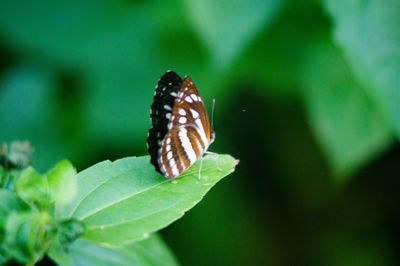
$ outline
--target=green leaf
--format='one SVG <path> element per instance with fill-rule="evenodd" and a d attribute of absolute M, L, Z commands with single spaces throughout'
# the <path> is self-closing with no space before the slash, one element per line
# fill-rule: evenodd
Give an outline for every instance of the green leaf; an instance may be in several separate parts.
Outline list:
<path fill-rule="evenodd" d="M 19 196 L 23 199 L 28 202 L 37 204 L 41 207 L 45 207 L 50 203 L 49 190 L 47 179 L 43 176 L 42 176 L 31 167 L 28 167 L 21 172 L 21 174 L 17 180 L 16 185 L 16 191 Z"/>
<path fill-rule="evenodd" d="M 78 174 L 78 195 L 72 203 L 64 206 L 61 212 L 68 218 L 72 217 L 83 222 L 86 227 L 86 231 L 83 237 L 90 240 L 108 245 L 119 246 L 145 238 L 151 233 L 166 226 L 182 216 L 184 212 L 196 205 L 211 187 L 222 178 L 232 172 L 237 162 L 230 155 L 219 155 L 217 160 L 222 170 L 218 170 L 217 162 L 214 156 L 208 156 L 204 158 L 200 182 L 198 178 L 199 161 L 180 177 L 172 180 L 167 179 L 155 171 L 153 166 L 149 162 L 149 156 L 134 158 L 130 157 L 118 160 L 114 162 L 106 161 L 95 165 L 83 171 Z"/>
<path fill-rule="evenodd" d="M 24 202 L 20 200 L 16 194 L 8 190 L 4 189 L 0 189 L 0 228 L 2 228 L 4 224 L 6 218 L 9 213 L 10 212 L 16 210 L 24 210 L 28 208 L 28 207 Z"/>
<path fill-rule="evenodd" d="M 199 34 L 207 45 L 212 54 L 213 62 L 219 65 L 219 67 L 227 67 L 249 43 L 263 27 L 271 23 L 283 4 L 285 0 L 271 0 L 267 1 L 261 0 L 251 0 L 233 1 L 225 0 L 221 1 L 205 0 L 201 1 L 193 0 L 186 0 L 187 11 L 188 17 L 192 22 Z"/>
<path fill-rule="evenodd" d="M 388 147 L 392 139 L 391 131 L 382 118 L 375 105 L 365 93 L 362 87 L 353 76 L 340 51 L 325 39 L 314 44 L 310 52 L 306 55 L 303 70 L 303 88 L 304 101 L 313 131 L 334 170 L 339 177 L 344 177 L 361 167 Z"/>
<path fill-rule="evenodd" d="M 7 172 L 1 164 L 0 166 L 0 187 L 2 188 L 7 186 L 8 180 L 6 180 L 7 178 L 8 173 Z"/>
<path fill-rule="evenodd" d="M 48 251 L 49 256 L 55 261 L 59 264 L 64 264 L 71 263 L 71 259 L 68 253 L 68 250 L 72 242 L 74 242 L 77 238 L 83 234 L 84 230 L 83 225 L 79 222 L 75 220 L 68 220 L 61 223 L 57 225 L 57 234 L 52 240 L 51 245 Z"/>
<path fill-rule="evenodd" d="M 5 227 L 7 218 L 10 212 L 18 210 L 22 211 L 27 209 L 29 207 L 25 203 L 18 198 L 16 194 L 8 190 L 4 189 L 0 189 L 0 265 L 4 264 L 10 259 L 9 254 L 5 240 Z"/>
<path fill-rule="evenodd" d="M 265 93 L 268 98 L 280 101 L 290 101 L 297 97 L 299 93 L 299 80 L 303 77 L 303 72 L 298 70 L 302 63 L 302 57 L 307 50 L 311 39 L 317 34 L 322 31 L 327 31 L 329 27 L 326 17 L 320 10 L 320 3 L 317 1 L 291 1 L 290 4 L 285 5 L 278 17 L 271 25 L 260 34 L 235 64 L 227 79 L 231 81 L 227 86 L 231 90 L 237 87 L 237 81 L 250 81 L 253 86 L 258 88 L 257 93 Z"/>
<path fill-rule="evenodd" d="M 345 49 L 347 58 L 356 72 L 359 78 L 363 83 L 367 92 L 383 111 L 387 120 L 395 130 L 399 139 L 400 137 L 400 37 L 400 2 L 397 0 L 361 0 L 357 1 L 337 0 L 325 0 L 326 7 L 332 17 L 335 24 L 335 36 L 341 46 Z"/>
<path fill-rule="evenodd" d="M 36 212 L 32 211 L 26 212 L 18 212 L 14 211 L 7 218 L 5 229 L 5 242 L 8 254 L 17 260 L 21 263 L 34 263 L 44 256 L 44 253 L 47 249 L 54 234 L 54 229 L 52 217 L 49 216 L 47 212 Z"/>
<path fill-rule="evenodd" d="M 51 194 L 51 198 L 55 201 L 56 206 L 64 204 L 68 203 L 72 201 L 76 195 L 77 191 L 76 174 L 76 170 L 71 163 L 67 160 L 63 160 L 56 165 L 56 166 L 46 173 L 46 175 Z"/>
<path fill-rule="evenodd" d="M 122 265 L 178 265 L 173 255 L 160 237 L 156 234 L 152 234 L 148 239 L 142 240 L 128 245 L 121 248 L 115 248 L 105 247 L 91 241 L 83 239 L 79 239 L 70 246 L 67 254 L 68 258 L 60 259 L 57 254 L 51 253 L 48 254 L 57 264 L 62 266 L 71 265 Z"/>
<path fill-rule="evenodd" d="M 0 166 L 0 187 L 3 188 L 7 189 L 11 191 L 15 191 L 15 185 L 16 181 L 20 175 L 22 169 L 20 169 L 12 168 L 7 170 Z"/>

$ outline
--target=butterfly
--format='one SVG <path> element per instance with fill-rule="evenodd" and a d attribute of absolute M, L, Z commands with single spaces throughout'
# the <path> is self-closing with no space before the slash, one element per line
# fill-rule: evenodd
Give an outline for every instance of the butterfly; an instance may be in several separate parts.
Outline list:
<path fill-rule="evenodd" d="M 197 161 L 207 150 L 209 146 L 215 139 L 215 133 L 212 129 L 207 111 L 196 87 L 191 78 L 187 76 L 182 80 L 180 76 L 173 71 L 170 70 L 162 75 L 156 86 L 152 105 L 151 106 L 151 115 L 152 127 L 149 131 L 146 139 L 148 152 L 151 158 L 151 162 L 154 166 L 156 170 L 168 178 L 175 178 L 181 174 Z"/>

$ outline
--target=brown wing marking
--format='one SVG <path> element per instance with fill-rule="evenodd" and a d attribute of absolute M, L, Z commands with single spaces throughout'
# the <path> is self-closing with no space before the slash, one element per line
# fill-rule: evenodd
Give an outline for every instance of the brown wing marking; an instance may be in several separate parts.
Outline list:
<path fill-rule="evenodd" d="M 190 162 L 180 142 L 179 137 L 175 139 L 178 142 L 177 149 L 179 156 L 180 159 L 183 165 L 183 169 L 182 172 L 186 170 L 190 165 Z"/>
<path fill-rule="evenodd" d="M 207 111 L 198 91 L 190 77 L 186 77 L 183 81 L 172 111 L 171 116 L 169 127 L 170 130 L 178 127 L 182 125 L 178 119 L 183 116 L 187 119 L 185 124 L 194 126 L 204 131 L 208 144 L 211 140 L 210 123 Z M 182 108 L 186 113 L 183 115 L 179 113 L 179 112 Z M 201 124 L 200 126 L 197 119 L 200 119 Z M 196 117 L 193 116 L 194 113 Z"/>
<path fill-rule="evenodd" d="M 182 168 L 181 162 L 181 158 L 179 154 L 179 149 L 181 149 L 180 144 L 178 137 L 178 130 L 173 130 L 172 134 L 171 135 L 172 143 L 171 150 L 175 164 L 178 170 L 178 175 L 182 173 L 185 170 L 183 166 Z M 173 173 L 174 176 L 178 176 L 176 175 Z"/>
<path fill-rule="evenodd" d="M 190 165 L 190 163 L 187 158 L 181 145 L 178 135 L 180 129 L 174 129 L 169 131 L 163 140 L 162 145 L 160 152 L 160 168 L 162 172 L 165 176 L 169 178 L 173 178 L 179 175 L 185 171 Z"/>
<path fill-rule="evenodd" d="M 197 157 L 199 157 L 202 153 L 205 148 L 205 144 L 202 142 L 201 138 L 196 129 L 197 128 L 191 127 L 189 127 L 187 128 L 188 132 L 188 136 L 194 151 L 195 151 Z"/>

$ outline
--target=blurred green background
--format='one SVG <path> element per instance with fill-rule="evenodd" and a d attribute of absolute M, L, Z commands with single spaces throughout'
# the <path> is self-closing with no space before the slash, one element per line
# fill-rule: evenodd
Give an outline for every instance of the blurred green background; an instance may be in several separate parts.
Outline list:
<path fill-rule="evenodd" d="M 30 140 L 35 149 L 32 164 L 43 172 L 62 158 L 68 158 L 81 170 L 101 160 L 146 155 L 145 137 L 150 126 L 149 111 L 156 82 L 166 70 L 172 69 L 182 76 L 189 75 L 194 81 L 210 111 L 212 98 L 216 98 L 215 119 L 216 140 L 209 150 L 221 153 L 229 153 L 241 160 L 236 172 L 219 183 L 202 202 L 181 219 L 162 231 L 163 237 L 183 265 L 400 265 L 400 216 L 399 212 L 400 154 L 400 1 L 396 0 L 240 0 L 236 1 L 192 0 L 36 1 L 0 1 L 0 142 L 21 139 Z"/>

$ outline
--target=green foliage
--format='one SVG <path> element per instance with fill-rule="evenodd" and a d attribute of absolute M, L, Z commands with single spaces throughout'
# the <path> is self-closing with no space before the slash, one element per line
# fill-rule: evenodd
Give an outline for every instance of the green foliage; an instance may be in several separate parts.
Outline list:
<path fill-rule="evenodd" d="M 56 242 L 55 239 L 60 239 L 59 243 L 64 245 L 68 242 L 63 239 L 73 241 L 80 233 L 78 229 L 76 234 L 72 234 L 73 229 L 65 230 L 65 224 L 70 224 L 70 221 L 61 221 L 54 218 L 54 208 L 65 202 L 65 193 L 64 189 L 74 196 L 72 189 L 76 187 L 76 174 L 75 170 L 69 162 L 64 160 L 51 170 L 45 175 L 39 174 L 33 167 L 29 166 L 24 169 L 19 170 L 13 169 L 2 169 L 7 176 L 10 172 L 15 178 L 11 179 L 13 183 L 7 187 L 10 190 L 1 189 L 0 194 L 1 201 L 0 222 L 0 252 L 2 261 L 5 262 L 11 259 L 15 260 L 21 263 L 33 264 L 41 259 L 52 243 Z M 25 143 L 21 149 L 15 149 L 18 159 L 18 152 L 26 155 L 23 161 L 28 162 L 30 154 L 24 153 L 24 147 L 30 147 L 29 143 Z M 10 165 L 5 160 L 4 165 L 11 167 L 19 167 L 22 165 L 14 163 Z M 10 147 L 16 146 L 13 142 Z M 17 147 L 21 143 L 22 142 L 17 142 Z"/>
<path fill-rule="evenodd" d="M 290 101 L 297 88 L 304 84 L 301 66 L 311 63 L 307 58 L 301 56 L 306 49 L 313 49 L 314 42 L 310 42 L 318 32 L 326 31 L 329 24 L 323 16 L 319 2 L 309 1 L 292 2 L 285 5 L 285 0 L 263 1 L 256 0 L 235 2 L 223 1 L 147 1 L 143 3 L 107 2 L 52 3 L 42 0 L 35 3 L 37 11 L 28 4 L 22 6 L 18 1 L 0 2 L 0 24 L 6 38 L 6 43 L 17 50 L 36 55 L 37 64 L 25 63 L 16 65 L 5 72 L 0 84 L 3 93 L 0 99 L 0 120 L 5 122 L 5 130 L 0 131 L 0 138 L 7 140 L 18 137 L 31 138 L 39 153 L 34 164 L 42 171 L 64 156 L 78 160 L 92 156 L 91 152 L 79 149 L 83 143 L 99 148 L 104 143 L 120 143 L 116 140 L 138 146 L 144 131 L 148 127 L 147 110 L 150 103 L 154 82 L 162 72 L 172 67 L 182 74 L 190 74 L 197 82 L 207 103 L 211 97 L 227 96 L 244 80 L 253 80 L 270 97 L 280 96 Z M 335 35 L 356 74 L 358 82 L 373 104 L 373 112 L 383 116 L 387 124 L 399 134 L 400 111 L 398 103 L 399 37 L 397 33 L 399 6 L 395 4 L 396 0 L 374 1 L 326 1 L 322 4 L 332 17 L 335 24 Z M 336 149 L 320 140 L 334 171 L 349 173 L 365 164 L 368 159 L 357 159 L 356 165 L 350 166 L 354 160 L 341 158 Z M 73 101 L 57 97 L 57 91 L 61 85 L 57 81 L 60 69 L 67 69 L 67 74 L 72 76 L 72 86 L 79 88 L 79 94 L 72 94 Z M 340 135 L 355 135 L 363 130 L 342 127 Z M 356 156 L 369 158 L 370 149 L 365 149 L 365 153 Z M 332 87 L 341 86 L 340 81 L 331 80 Z M 373 138 L 368 146 L 378 146 L 379 142 Z M 319 90 L 324 91 L 325 83 L 318 83 Z M 66 129 L 74 133 L 67 136 L 62 133 Z M 384 150 L 387 145 L 382 140 L 382 146 L 376 149 Z M 216 102 L 224 106 L 225 97 Z M 68 114 L 61 110 L 75 110 Z M 334 108 L 326 111 L 335 114 Z M 49 129 L 48 124 L 54 125 L 53 129 Z M 82 100 L 81 95 L 89 96 Z M 48 23 L 53 20 L 60 23 Z"/>
<path fill-rule="evenodd" d="M 353 77 L 349 68 L 337 48 L 333 47 L 327 40 L 323 39 L 318 41 L 306 55 L 307 59 L 303 67 L 304 71 L 304 102 L 310 118 L 311 125 L 317 138 L 339 177 L 349 177 L 351 173 L 376 156 L 391 143 L 392 137 L 391 131 L 382 118 L 376 107 L 357 80 Z"/>
<path fill-rule="evenodd" d="M 262 29 L 272 22 L 278 12 L 285 1 L 283 0 L 273 0 L 269 1 L 257 0 L 228 1 L 230 0 L 219 1 L 207 0 L 202 1 L 190 0 L 185 0 L 187 11 L 191 15 L 188 17 L 210 50 L 212 61 L 219 68 L 227 68 L 237 56 Z"/>
<path fill-rule="evenodd" d="M 62 213 L 66 214 L 68 218 L 74 218 L 82 222 L 86 228 L 83 238 L 107 245 L 119 246 L 145 238 L 151 233 L 164 227 L 179 218 L 189 209 L 199 202 L 208 190 L 223 177 L 232 172 L 236 161 L 228 155 L 218 155 L 218 163 L 221 170 L 217 168 L 215 156 L 208 156 L 204 158 L 200 180 L 198 180 L 198 162 L 180 177 L 170 181 L 154 171 L 154 167 L 148 163 L 150 157 L 126 158 L 112 162 L 104 161 L 78 174 L 78 195 L 72 203 L 63 207 Z"/>
<path fill-rule="evenodd" d="M 76 240 L 69 248 L 68 252 L 69 256 L 64 258 L 54 257 L 58 254 L 49 253 L 50 257 L 60 265 L 89 265 L 87 266 L 103 265 L 166 265 L 170 266 L 178 264 L 169 249 L 157 234 L 152 234 L 149 238 L 127 245 L 122 248 L 105 247 L 88 240 L 82 239 Z"/>
<path fill-rule="evenodd" d="M 399 32 L 400 24 L 400 5 L 398 0 L 373 0 L 367 1 L 325 0 L 326 7 L 332 17 L 335 24 L 335 36 L 341 46 L 345 49 L 346 55 L 352 67 L 359 78 L 365 86 L 366 91 L 373 101 L 377 104 L 400 139 L 400 81 L 399 77 L 400 71 L 400 36 Z"/>
<path fill-rule="evenodd" d="M 8 169 L 1 165 L 0 166 L 0 187 L 3 188 L 7 189 L 12 190 L 14 189 L 15 181 L 19 175 L 20 173 L 20 171 L 15 169 Z"/>
<path fill-rule="evenodd" d="M 36 170 L 31 167 L 28 167 L 22 171 L 20 176 L 16 182 L 16 191 L 21 198 L 26 202 L 38 205 L 41 209 L 45 209 L 48 205 L 50 201 L 49 194 L 48 182 L 46 178 L 39 174 Z"/>
<path fill-rule="evenodd" d="M 52 217 L 46 212 L 39 212 L 33 211 L 19 212 L 13 211 L 8 216 L 4 227 L 5 229 L 5 237 L 4 241 L 6 249 L 8 252 L 9 256 L 15 259 L 21 263 L 33 264 L 42 258 L 50 243 L 55 233 L 55 227 Z"/>
<path fill-rule="evenodd" d="M 55 203 L 56 211 L 59 206 L 68 203 L 75 197 L 76 191 L 76 171 L 68 160 L 63 160 L 56 165 L 56 166 L 43 176 L 30 166 L 22 171 L 16 182 L 16 191 L 23 200 L 38 206 L 43 210 L 48 208 L 51 204 Z"/>
<path fill-rule="evenodd" d="M 19 211 L 26 210 L 28 207 L 16 194 L 8 190 L 4 189 L 0 189 L 0 226 L 3 227 L 6 220 L 7 215 L 12 211 Z"/>
<path fill-rule="evenodd" d="M 196 205 L 211 187 L 222 178 L 233 171 L 237 161 L 227 155 L 219 155 L 217 160 L 211 156 L 205 157 L 200 180 L 198 180 L 199 162 L 180 177 L 172 180 L 167 179 L 156 172 L 151 164 L 148 156 L 123 158 L 114 162 L 107 161 L 99 163 L 77 174 L 75 169 L 69 161 L 63 160 L 42 176 L 31 165 L 21 170 L 15 181 L 15 191 L 0 188 L 0 262 L 4 263 L 12 259 L 21 263 L 34 264 L 47 254 L 60 265 L 95 265 L 99 263 L 111 265 L 129 265 L 133 262 L 142 265 L 178 265 L 168 249 L 158 236 L 150 234 L 168 225 L 182 216 L 184 212 Z"/>
<path fill-rule="evenodd" d="M 71 245 L 74 245 L 74 243 L 84 232 L 84 226 L 79 222 L 73 219 L 63 220 L 58 224 L 57 229 L 57 233 L 52 240 L 51 245 L 48 250 L 47 255 L 59 264 L 63 264 L 67 263 L 71 261 L 70 250 Z"/>
<path fill-rule="evenodd" d="M 89 255 L 102 251 L 123 264 L 134 259 L 128 255 L 128 245 L 120 249 L 99 244 L 115 245 L 119 241 L 128 243 L 137 239 L 136 255 L 144 240 L 138 240 L 174 221 L 206 192 L 197 190 L 195 166 L 191 175 L 170 181 L 156 175 L 148 164 L 143 175 L 131 175 L 128 169 L 142 169 L 138 164 L 143 158 L 105 161 L 77 174 L 69 161 L 60 161 L 62 158 L 70 158 L 80 170 L 105 158 L 145 154 L 145 132 L 150 126 L 148 111 L 156 81 L 167 68 L 193 78 L 208 108 L 212 98 L 216 98 L 217 149 L 238 149 L 250 170 L 259 171 L 251 176 L 246 170 L 228 194 L 244 193 L 243 203 L 235 221 L 229 221 L 232 231 L 265 217 L 251 200 L 257 193 L 246 194 L 252 176 L 261 176 L 271 190 L 255 200 L 259 205 L 282 203 L 283 217 L 304 219 L 296 222 L 298 232 L 289 231 L 289 236 L 303 237 L 305 229 L 300 226 L 314 222 L 314 211 L 338 213 L 329 192 L 334 187 L 326 179 L 332 175 L 325 172 L 325 161 L 319 157 L 320 149 L 333 176 L 345 182 L 355 175 L 361 175 L 351 183 L 348 190 L 372 181 L 364 179 L 366 166 L 375 179 L 387 181 L 381 169 L 377 175 L 369 165 L 374 159 L 386 160 L 392 153 L 385 153 L 400 138 L 400 5 L 398 0 L 250 0 L 251 1 L 171 0 L 171 1 L 79 1 L 79 2 L 37 0 L 34 4 L 29 1 L 0 1 L 0 141 L 29 138 L 36 149 L 29 168 L 29 155 L 33 150 L 20 142 L 0 147 L 0 264 L 9 260 L 8 244 L 16 246 L 14 258 L 27 263 L 43 257 L 35 245 L 49 246 L 49 255 L 60 264 L 87 264 L 94 258 Z M 259 234 L 237 235 L 247 250 L 224 237 L 224 230 L 212 229 L 220 234 L 195 235 L 208 232 L 209 204 L 228 211 L 237 211 L 237 207 L 218 206 L 219 197 L 206 206 L 197 219 L 203 228 L 194 232 L 190 223 L 191 238 L 208 247 L 210 254 L 219 253 L 218 264 L 231 264 L 241 259 L 249 264 L 264 264 L 258 261 L 256 246 L 269 245 L 265 257 L 275 256 L 276 261 L 270 264 L 287 264 L 285 254 L 297 244 L 287 246 L 285 236 L 275 236 L 276 224 L 287 224 L 272 216 L 253 230 Z M 362 258 L 365 249 L 370 251 L 361 263 L 381 257 L 379 250 L 390 250 L 385 248 L 386 238 L 358 250 L 363 240 L 351 242 L 354 236 L 343 232 L 344 238 L 336 241 L 331 231 L 312 257 L 320 266 L 319 253 L 332 266 Z M 10 233 L 16 230 L 7 221 L 9 217 L 27 231 L 20 233 L 27 250 L 20 249 L 23 246 L 4 237 L 6 224 Z M 176 196 L 183 200 L 172 207 L 172 195 L 161 201 L 147 201 L 152 193 L 161 196 L 163 191 L 172 191 L 173 185 L 178 188 Z M 140 218 L 131 234 L 117 234 L 125 239 L 109 238 L 113 231 L 125 230 L 123 220 Z M 151 224 L 152 210 L 158 215 L 163 207 L 172 212 Z M 126 190 L 132 186 L 156 188 L 135 195 Z M 260 139 L 257 149 L 241 143 L 257 135 Z M 384 218 L 364 217 L 359 221 L 395 220 L 389 211 Z M 47 232 L 31 242 L 26 240 L 32 230 Z M 219 224 L 226 224 L 226 213 L 215 212 Z M 137 203 L 142 208 L 131 212 L 125 211 Z M 319 148 L 308 138 L 308 126 Z M 270 134 L 271 124 L 283 134 Z M 309 246 L 313 233 L 300 246 Z M 124 168 L 124 162 L 134 161 L 132 168 Z M 340 209 L 353 215 L 346 203 Z M 197 192 L 182 198 L 189 188 Z M 339 255 L 332 260 L 332 246 Z M 144 255 L 151 265 L 158 262 Z M 215 256 L 208 255 L 209 263 L 214 263 Z M 182 252 L 182 258 L 196 253 Z M 274 145 L 267 146 L 272 135 Z M 223 258 L 225 248 L 230 259 Z M 214 245 L 209 245 L 209 239 L 215 239 Z M 349 248 L 341 242 L 351 242 Z"/>
<path fill-rule="evenodd" d="M 56 202 L 56 206 L 66 204 L 70 202 L 74 199 L 77 192 L 76 170 L 69 161 L 65 160 L 59 162 L 55 167 L 46 173 L 46 176 L 52 200 Z"/>

